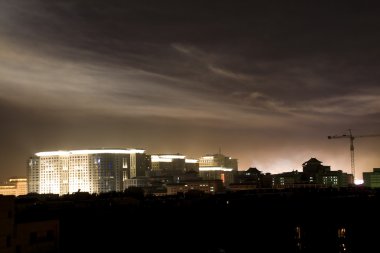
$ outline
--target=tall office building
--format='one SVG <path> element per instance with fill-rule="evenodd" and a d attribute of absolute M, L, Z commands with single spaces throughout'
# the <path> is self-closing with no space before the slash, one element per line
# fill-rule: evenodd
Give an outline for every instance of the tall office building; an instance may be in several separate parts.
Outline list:
<path fill-rule="evenodd" d="M 42 194 L 48 193 L 61 194 L 59 195 L 81 191 L 93 193 L 97 193 L 113 191 L 123 191 L 123 181 L 138 176 L 144 176 L 146 171 L 150 166 L 150 157 L 146 155 L 144 150 L 136 149 L 92 149 L 90 150 L 54 151 L 37 153 L 29 159 L 27 175 L 28 177 L 28 192 L 34 192 Z"/>

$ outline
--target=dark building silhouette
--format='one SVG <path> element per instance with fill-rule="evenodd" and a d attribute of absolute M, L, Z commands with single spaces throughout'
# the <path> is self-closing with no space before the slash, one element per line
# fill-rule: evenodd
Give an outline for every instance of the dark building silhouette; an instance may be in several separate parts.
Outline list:
<path fill-rule="evenodd" d="M 345 173 L 340 170 L 336 171 L 331 171 L 330 166 L 324 166 L 321 161 L 320 161 L 315 158 L 312 158 L 302 164 L 303 168 L 303 173 L 301 177 L 303 183 L 307 183 L 330 187 L 346 187 L 353 184 L 353 178 L 352 174 Z"/>
<path fill-rule="evenodd" d="M 330 166 L 322 165 L 322 162 L 315 158 L 311 158 L 302 164 L 302 173 L 297 170 L 275 174 L 268 173 L 264 174 L 256 168 L 250 168 L 246 171 L 240 171 L 235 174 L 235 183 L 230 186 L 231 190 L 246 190 L 258 188 L 312 188 L 335 187 L 347 187 L 353 185 L 353 175 L 345 173 L 340 170 L 332 172 Z"/>

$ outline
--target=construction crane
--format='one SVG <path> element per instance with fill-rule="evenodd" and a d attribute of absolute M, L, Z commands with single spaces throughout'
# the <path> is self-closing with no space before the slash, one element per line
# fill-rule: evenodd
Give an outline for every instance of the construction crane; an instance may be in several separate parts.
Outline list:
<path fill-rule="evenodd" d="M 351 172 L 353 176 L 355 182 L 355 168 L 354 149 L 354 141 L 356 138 L 367 137 L 379 137 L 380 135 L 380 134 L 363 135 L 353 136 L 352 133 L 351 129 L 348 129 L 348 133 L 350 134 L 336 135 L 332 136 L 328 136 L 328 139 L 348 138 L 349 138 L 350 142 L 350 146 L 351 162 Z"/>

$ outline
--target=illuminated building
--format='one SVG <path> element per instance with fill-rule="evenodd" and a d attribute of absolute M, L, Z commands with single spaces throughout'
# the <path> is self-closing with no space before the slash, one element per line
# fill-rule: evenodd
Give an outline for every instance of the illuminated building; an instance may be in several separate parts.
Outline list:
<path fill-rule="evenodd" d="M 150 161 L 144 150 L 136 149 L 92 149 L 90 150 L 81 150 L 61 151 L 41 152 L 37 153 L 29 159 L 27 176 L 29 181 L 28 192 L 34 192 L 42 194 L 52 193 L 61 195 L 80 191 L 84 192 L 95 193 L 114 191 L 123 191 L 123 180 L 139 176 L 144 176 L 147 169 L 149 169 Z"/>
<path fill-rule="evenodd" d="M 374 188 L 380 188 L 380 168 L 375 168 L 374 167 L 373 172 L 364 172 L 363 174 L 364 186 Z"/>
<path fill-rule="evenodd" d="M 233 170 L 229 168 L 213 167 L 209 167 L 205 168 L 199 168 L 199 176 L 204 180 L 222 180 L 223 184 L 227 186 L 235 181 L 234 180 Z"/>
<path fill-rule="evenodd" d="M 11 178 L 6 184 L 2 185 L 0 185 L 0 195 L 14 195 L 16 196 L 23 195 L 27 194 L 27 179 L 25 178 Z"/>
<path fill-rule="evenodd" d="M 211 167 L 215 167 L 228 168 L 234 170 L 232 171 L 237 171 L 238 169 L 238 160 L 224 155 L 219 153 L 220 154 L 208 155 L 204 156 L 199 159 L 199 167 L 202 168 Z"/>
<path fill-rule="evenodd" d="M 197 172 L 199 168 L 199 165 L 198 160 L 194 159 L 186 159 L 186 155 L 174 154 L 165 155 L 151 155 L 151 162 L 152 166 L 151 167 L 153 172 L 159 172 L 156 174 L 167 174 L 171 175 L 182 174 L 186 172 L 192 171 L 196 171 Z"/>
<path fill-rule="evenodd" d="M 215 180 L 220 179 L 223 183 L 226 186 L 234 182 L 234 173 L 236 173 L 238 169 L 238 163 L 237 159 L 234 159 L 230 157 L 225 156 L 220 153 L 219 154 L 209 155 L 204 156 L 199 159 L 199 174 L 202 179 L 207 180 Z"/>

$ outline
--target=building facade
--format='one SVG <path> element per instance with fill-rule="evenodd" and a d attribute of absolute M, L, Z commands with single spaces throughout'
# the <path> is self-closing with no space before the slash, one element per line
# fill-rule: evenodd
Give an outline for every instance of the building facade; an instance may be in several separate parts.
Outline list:
<path fill-rule="evenodd" d="M 199 164 L 198 160 L 194 159 L 186 159 L 186 155 L 174 154 L 156 154 L 151 156 L 151 165 L 152 171 L 157 174 L 168 175 L 180 175 L 186 172 L 193 171 L 198 172 L 199 168 Z"/>
<path fill-rule="evenodd" d="M 312 184 L 321 185 L 325 187 L 346 187 L 353 184 L 353 175 L 344 172 L 340 170 L 336 171 L 331 171 L 331 167 L 322 165 L 322 162 L 315 158 L 311 158 L 302 164 L 303 168 L 303 172 L 301 178 L 302 183 L 307 183 Z"/>
<path fill-rule="evenodd" d="M 380 168 L 375 168 L 374 167 L 373 172 L 364 172 L 363 175 L 364 186 L 372 188 L 380 188 Z"/>
<path fill-rule="evenodd" d="M 202 156 L 199 160 L 199 174 L 202 179 L 207 180 L 221 180 L 226 188 L 230 184 L 234 182 L 234 174 L 236 174 L 238 170 L 238 162 L 237 160 L 219 153 L 218 154 Z"/>
<path fill-rule="evenodd" d="M 113 191 L 123 191 L 123 181 L 137 176 L 144 176 L 146 171 L 150 166 L 150 161 L 144 150 L 136 149 L 92 149 L 90 150 L 79 150 L 63 151 L 41 152 L 37 153 L 29 159 L 27 172 L 29 184 L 28 185 L 28 192 L 33 192 L 43 194 L 51 193 L 63 195 L 64 194 L 82 191 L 82 192 L 97 193 Z"/>
<path fill-rule="evenodd" d="M 10 178 L 6 184 L 0 185 L 0 195 L 12 195 L 16 196 L 23 195 L 27 194 L 27 179 L 25 178 Z"/>
<path fill-rule="evenodd" d="M 202 168 L 211 167 L 215 167 L 228 168 L 234 170 L 232 171 L 237 171 L 238 169 L 238 160 L 231 157 L 229 157 L 219 153 L 220 154 L 208 155 L 204 156 L 199 159 L 199 167 Z"/>
<path fill-rule="evenodd" d="M 223 184 L 221 180 L 198 180 L 196 181 L 186 181 L 179 183 L 171 184 L 167 184 L 166 187 L 167 191 L 167 195 L 175 195 L 179 193 L 187 193 L 192 190 L 201 191 L 205 193 L 214 194 L 223 190 L 224 189 Z"/>

